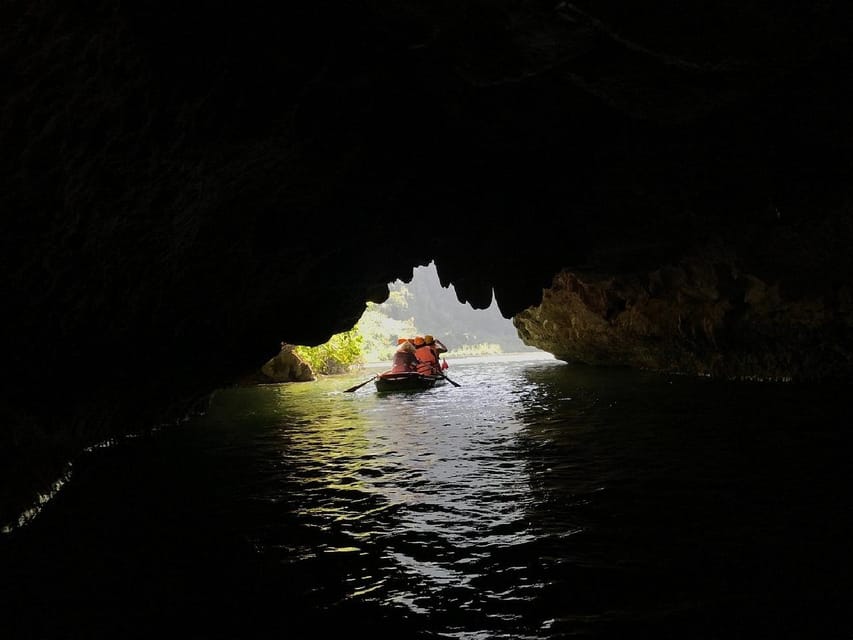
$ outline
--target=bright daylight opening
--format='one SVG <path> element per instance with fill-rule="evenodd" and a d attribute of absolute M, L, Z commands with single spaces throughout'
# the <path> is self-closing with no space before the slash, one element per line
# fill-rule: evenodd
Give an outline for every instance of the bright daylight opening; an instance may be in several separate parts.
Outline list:
<path fill-rule="evenodd" d="M 480 357 L 494 357 L 515 354 L 547 354 L 536 348 L 524 344 L 511 320 L 503 317 L 494 300 L 488 309 L 480 310 L 459 302 L 452 286 L 446 288 L 441 285 L 434 263 L 415 268 L 411 282 L 396 281 L 389 284 L 390 295 L 387 301 L 381 304 L 369 303 L 358 323 L 349 331 L 332 336 L 327 343 L 314 347 L 297 346 L 294 350 L 299 357 L 310 365 L 314 373 L 327 375 L 347 372 L 363 367 L 392 362 L 399 346 L 406 338 L 413 342 L 425 336 L 437 339 L 447 350 L 440 355 L 444 360 Z"/>
<path fill-rule="evenodd" d="M 365 341 L 365 356 L 367 362 L 387 361 L 396 347 L 398 338 L 431 335 L 441 340 L 448 349 L 447 356 L 455 358 L 539 351 L 522 343 L 511 320 L 503 317 L 494 301 L 488 309 L 478 310 L 465 303 L 460 303 L 452 286 L 446 288 L 441 286 L 434 263 L 416 268 L 409 284 L 399 280 L 389 284 L 390 296 L 383 304 L 370 304 L 357 325 Z"/>

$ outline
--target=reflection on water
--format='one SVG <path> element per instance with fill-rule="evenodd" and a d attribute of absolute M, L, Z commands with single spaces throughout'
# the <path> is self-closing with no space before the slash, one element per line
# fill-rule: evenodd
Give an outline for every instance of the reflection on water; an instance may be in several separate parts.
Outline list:
<path fill-rule="evenodd" d="M 442 387 L 415 394 L 377 395 L 366 391 L 358 395 L 344 395 L 332 389 L 305 403 L 292 385 L 278 388 L 278 401 L 289 418 L 275 430 L 276 440 L 265 437 L 263 460 L 267 472 L 277 482 L 265 482 L 252 497 L 262 503 L 282 497 L 282 487 L 293 501 L 285 507 L 299 528 L 309 530 L 300 546 L 294 545 L 292 527 L 257 530 L 253 543 L 261 553 L 286 549 L 307 563 L 329 553 L 355 554 L 364 557 L 342 581 L 345 588 L 335 596 L 403 607 L 411 614 L 429 616 L 449 607 L 480 612 L 490 607 L 498 609 L 518 591 L 528 594 L 538 586 L 519 574 L 519 584 L 497 590 L 481 585 L 495 570 L 493 555 L 519 553 L 536 538 L 527 514 L 530 504 L 530 478 L 518 436 L 525 423 L 515 415 L 525 406 L 517 397 L 518 390 L 473 369 L 465 384 L 488 402 L 472 405 L 473 393 L 462 395 L 456 387 Z M 505 582 L 518 570 L 510 566 L 497 569 Z M 512 620 L 513 614 L 495 614 Z"/>
<path fill-rule="evenodd" d="M 835 390 L 676 378 L 638 372 L 571 367 L 553 360 L 506 360 L 489 362 L 459 361 L 447 372 L 458 383 L 415 393 L 377 395 L 370 384 L 351 394 L 342 390 L 367 378 L 363 375 L 218 392 L 207 415 L 180 428 L 99 454 L 31 530 L 15 536 L 4 548 L 5 595 L 30 620 L 50 607 L 53 622 L 39 621 L 37 637 L 62 637 L 61 628 L 108 594 L 112 612 L 88 629 L 88 638 L 126 630 L 129 617 L 139 638 L 158 631 L 175 593 L 182 593 L 181 618 L 187 629 L 204 637 L 268 637 L 272 630 L 295 637 L 318 637 L 328 625 L 369 632 L 373 638 L 666 638 L 849 637 L 851 498 L 849 410 Z M 42 582 L 59 583 L 58 595 L 32 602 L 19 594 Z M 86 588 L 83 602 L 61 588 Z M 73 548 L 71 555 L 57 552 L 59 539 Z"/>

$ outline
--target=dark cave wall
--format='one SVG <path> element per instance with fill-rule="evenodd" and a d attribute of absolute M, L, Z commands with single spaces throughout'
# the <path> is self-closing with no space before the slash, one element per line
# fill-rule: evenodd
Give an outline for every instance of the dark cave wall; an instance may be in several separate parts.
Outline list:
<path fill-rule="evenodd" d="M 266 4 L 89 3 L 84 9 L 50 1 L 6 2 L 0 10 L 0 115 L 0 195 L 6 377 L 2 397 L 0 515 L 17 509 L 35 477 L 41 483 L 82 446 L 117 433 L 177 419 L 213 388 L 230 384 L 274 355 L 280 342 L 316 344 L 357 321 L 367 300 L 383 301 L 388 281 L 410 277 L 412 268 L 435 258 L 440 278 L 476 309 L 488 306 L 493 291 L 505 317 L 551 315 L 555 324 L 526 323 L 526 339 L 567 359 L 603 360 L 590 333 L 585 344 L 563 326 L 587 311 L 560 297 L 559 273 L 571 273 L 623 307 L 656 297 L 676 315 L 678 289 L 648 284 L 713 245 L 723 253 L 731 282 L 704 283 L 735 309 L 747 275 L 782 291 L 785 302 L 822 299 L 827 323 L 814 329 L 822 344 L 849 359 L 850 208 L 851 142 L 851 9 L 843 3 L 659 3 L 652 9 L 619 2 L 546 3 L 518 2 L 394 3 L 312 2 L 273 8 Z M 739 353 L 756 326 L 731 311 L 715 336 L 717 350 Z M 639 365 L 667 362 L 633 355 L 645 336 L 621 334 L 608 359 Z M 671 342 L 680 360 L 702 362 L 706 343 Z M 839 365 L 809 374 L 847 378 L 850 370 Z M 774 307 L 774 326 L 785 326 L 789 306 Z M 665 341 L 673 317 L 660 315 L 655 322 Z M 433 235 L 410 243 L 413 228 Z M 612 330 L 619 313 L 603 314 Z"/>

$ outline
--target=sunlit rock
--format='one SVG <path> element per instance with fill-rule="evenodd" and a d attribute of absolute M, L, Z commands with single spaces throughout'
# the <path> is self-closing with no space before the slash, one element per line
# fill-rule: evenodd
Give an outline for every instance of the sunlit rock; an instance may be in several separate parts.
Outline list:
<path fill-rule="evenodd" d="M 850 303 L 850 286 L 846 283 L 795 286 L 797 280 L 785 275 L 785 258 L 779 256 L 779 270 L 770 274 L 770 282 L 741 270 L 748 261 L 711 252 L 685 256 L 681 261 L 649 271 L 627 273 L 561 272 L 544 294 L 542 303 L 515 316 L 513 321 L 525 343 L 553 353 L 558 359 L 594 365 L 626 366 L 662 372 L 736 379 L 815 381 L 850 380 L 853 375 L 853 315 Z"/>
<path fill-rule="evenodd" d="M 281 350 L 278 354 L 269 360 L 261 367 L 260 372 L 266 379 L 266 381 L 279 383 L 290 382 L 303 382 L 315 380 L 316 378 L 309 364 L 304 361 L 298 354 L 293 351 L 294 345 L 283 344 Z"/>

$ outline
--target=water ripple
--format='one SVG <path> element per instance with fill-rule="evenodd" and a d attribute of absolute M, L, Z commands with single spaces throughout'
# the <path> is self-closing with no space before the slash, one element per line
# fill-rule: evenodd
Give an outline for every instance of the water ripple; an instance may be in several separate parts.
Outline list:
<path fill-rule="evenodd" d="M 118 607 L 109 573 L 104 589 L 75 587 L 98 567 L 112 567 L 119 557 L 128 575 L 148 576 L 147 593 L 204 593 L 203 610 L 248 611 L 275 626 L 279 636 L 299 617 L 382 631 L 385 637 L 437 640 L 602 638 L 845 637 L 849 635 L 851 510 L 850 411 L 843 394 L 751 384 L 724 384 L 612 370 L 605 371 L 543 362 L 453 365 L 451 376 L 457 383 L 415 394 L 378 396 L 367 386 L 354 394 L 341 391 L 366 377 L 332 377 L 309 383 L 221 391 L 206 416 L 146 442 L 153 462 L 146 467 L 132 458 L 133 447 L 118 447 L 102 481 L 75 483 L 80 474 L 48 506 L 70 505 L 56 536 L 34 541 L 18 565 L 4 558 L 7 609 L 33 611 L 29 593 L 48 598 L 44 585 L 60 585 L 50 613 L 67 608 L 66 622 L 79 623 L 76 591 Z M 194 558 L 197 577 L 177 587 L 171 583 L 188 556 Z M 65 564 L 71 547 L 83 549 L 76 567 Z M 135 566 L 129 549 L 151 549 Z M 116 614 L 119 625 L 149 618 Z M 120 602 L 143 602 L 134 591 Z"/>

